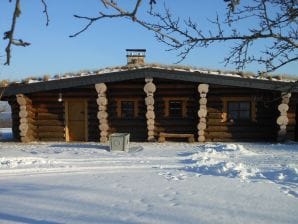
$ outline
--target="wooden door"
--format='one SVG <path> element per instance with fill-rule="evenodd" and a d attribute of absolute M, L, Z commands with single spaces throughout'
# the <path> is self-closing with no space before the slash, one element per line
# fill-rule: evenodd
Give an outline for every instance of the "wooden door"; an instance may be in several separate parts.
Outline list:
<path fill-rule="evenodd" d="M 83 100 L 79 100 L 81 101 L 66 101 L 65 105 L 66 121 L 66 141 L 86 141 L 88 140 L 87 131 L 87 102 Z"/>

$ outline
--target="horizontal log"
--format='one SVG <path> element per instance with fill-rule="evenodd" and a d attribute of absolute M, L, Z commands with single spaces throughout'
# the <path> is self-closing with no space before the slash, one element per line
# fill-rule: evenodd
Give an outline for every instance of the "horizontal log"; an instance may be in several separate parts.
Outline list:
<path fill-rule="evenodd" d="M 37 132 L 59 132 L 57 133 L 61 132 L 59 133 L 63 132 L 64 134 L 65 128 L 62 126 L 38 126 L 37 130 L 39 131 Z"/>
<path fill-rule="evenodd" d="M 64 138 L 64 132 L 39 132 L 38 134 L 39 138 Z"/>
<path fill-rule="evenodd" d="M 222 119 L 222 113 L 220 112 L 216 112 L 210 113 L 208 110 L 208 114 L 207 118 L 210 119 Z"/>
<path fill-rule="evenodd" d="M 200 108 L 197 114 L 198 114 L 198 117 L 203 118 L 205 118 L 207 115 L 207 110 L 202 109 Z"/>
<path fill-rule="evenodd" d="M 32 136 L 30 137 L 35 138 L 37 137 L 37 133 L 35 131 L 31 130 L 27 130 L 26 132 L 20 131 L 19 130 L 19 135 L 24 137 L 25 136 L 30 136 L 28 137 Z"/>
<path fill-rule="evenodd" d="M 108 137 L 107 137 L 103 136 L 105 137 L 100 137 L 100 141 L 101 143 L 105 143 L 108 142 Z"/>
<path fill-rule="evenodd" d="M 147 122 L 147 126 L 152 125 L 154 126 L 155 122 L 155 120 L 153 119 L 148 119 Z"/>
<path fill-rule="evenodd" d="M 203 130 L 199 130 L 198 133 L 199 136 L 204 136 L 205 135 L 205 131 Z"/>
<path fill-rule="evenodd" d="M 248 139 L 236 138 L 238 139 L 234 138 L 206 138 L 206 142 L 249 142 L 253 141 L 257 142 L 274 141 L 275 141 L 275 137 L 270 137 L 266 138 L 256 138 Z"/>
<path fill-rule="evenodd" d="M 209 90 L 209 85 L 207 84 L 199 84 L 198 87 L 198 92 L 201 93 L 207 93 Z"/>
<path fill-rule="evenodd" d="M 154 119 L 155 117 L 155 113 L 152 111 L 147 111 L 146 116 L 147 119 Z"/>
<path fill-rule="evenodd" d="M 155 128 L 155 126 L 153 125 L 148 125 L 147 128 L 149 131 L 153 131 Z"/>
<path fill-rule="evenodd" d="M 64 142 L 65 140 L 65 138 L 63 137 L 39 137 L 40 142 L 41 141 L 52 142 L 62 142 L 60 141 Z"/>
<path fill-rule="evenodd" d="M 109 132 L 107 131 L 100 131 L 100 134 L 99 132 L 100 137 L 108 137 L 109 136 Z"/>
<path fill-rule="evenodd" d="M 105 111 L 100 111 L 97 113 L 97 117 L 100 121 L 100 119 L 107 119 L 108 117 L 108 113 Z"/>
<path fill-rule="evenodd" d="M 99 111 L 106 111 L 107 110 L 107 106 L 105 105 L 99 105 L 98 107 L 93 110 L 89 110 L 88 112 L 89 114 L 93 113 L 97 113 Z"/>
<path fill-rule="evenodd" d="M 103 93 L 107 91 L 107 87 L 105 83 L 97 83 L 99 84 L 95 84 L 95 88 L 98 94 L 99 93 Z"/>
<path fill-rule="evenodd" d="M 37 108 L 37 111 L 35 112 L 40 113 L 45 113 L 60 114 L 64 114 L 64 107 L 62 108 Z"/>
<path fill-rule="evenodd" d="M 32 104 L 32 100 L 25 96 L 26 95 L 21 94 L 17 94 L 16 97 L 17 102 L 19 105 L 23 105 Z"/>
<path fill-rule="evenodd" d="M 147 96 L 145 99 L 145 103 L 147 106 L 152 105 L 154 105 L 154 100 L 153 96 Z"/>
<path fill-rule="evenodd" d="M 208 103 L 207 108 L 208 113 L 222 113 L 222 107 L 217 108 L 211 107 Z"/>
<path fill-rule="evenodd" d="M 56 120 L 38 120 L 37 123 L 38 126 L 60 126 L 64 127 L 65 126 L 64 122 Z"/>
<path fill-rule="evenodd" d="M 276 121 L 278 125 L 284 125 L 288 124 L 289 120 L 288 120 L 287 116 L 280 116 L 276 119 L 278 120 Z"/>
<path fill-rule="evenodd" d="M 21 106 L 19 107 L 20 111 L 25 110 L 26 111 L 30 111 L 34 113 L 36 112 L 36 108 L 35 108 L 31 105 L 24 105 L 26 106 Z"/>
<path fill-rule="evenodd" d="M 20 123 L 19 128 L 19 130 L 23 132 L 27 132 L 29 130 L 36 131 L 37 129 L 37 127 L 36 126 L 29 123 Z"/>
<path fill-rule="evenodd" d="M 23 136 L 20 138 L 21 142 L 26 143 L 28 143 L 37 140 L 34 138 L 32 138 L 28 136 Z"/>
<path fill-rule="evenodd" d="M 37 115 L 37 119 L 40 120 L 55 120 L 64 121 L 64 114 L 59 113 L 61 114 L 44 113 L 40 113 L 38 114 Z"/>
<path fill-rule="evenodd" d="M 199 142 L 205 142 L 206 140 L 205 136 L 199 136 L 198 139 Z"/>
<path fill-rule="evenodd" d="M 19 117 L 23 118 L 26 117 L 35 118 L 36 116 L 36 114 L 35 113 L 30 111 L 20 110 L 19 113 Z"/>
<path fill-rule="evenodd" d="M 36 126 L 36 120 L 32 118 L 28 117 L 26 118 L 20 118 L 19 121 L 21 123 L 29 123 Z"/>
<path fill-rule="evenodd" d="M 197 125 L 197 129 L 200 130 L 205 130 L 207 126 L 206 127 L 206 123 L 201 123 L 201 122 Z"/>
<path fill-rule="evenodd" d="M 108 103 L 108 99 L 106 97 L 102 96 L 100 97 L 98 97 L 96 101 L 98 105 L 106 106 Z"/>
<path fill-rule="evenodd" d="M 265 137 L 265 138 L 271 135 L 275 135 L 275 133 L 269 133 L 257 132 L 243 133 L 239 132 L 237 133 L 219 132 L 209 132 L 205 134 L 206 138 L 233 138 L 237 139 L 239 138 L 244 139 L 248 139 L 261 138 Z"/>
<path fill-rule="evenodd" d="M 110 128 L 109 127 L 107 123 L 103 123 L 99 125 L 99 129 L 102 131 L 106 131 Z"/>
<path fill-rule="evenodd" d="M 243 133 L 252 132 L 272 132 L 272 127 L 262 127 L 255 125 L 257 126 L 207 126 L 207 129 L 205 129 L 209 132 L 245 132 Z"/>

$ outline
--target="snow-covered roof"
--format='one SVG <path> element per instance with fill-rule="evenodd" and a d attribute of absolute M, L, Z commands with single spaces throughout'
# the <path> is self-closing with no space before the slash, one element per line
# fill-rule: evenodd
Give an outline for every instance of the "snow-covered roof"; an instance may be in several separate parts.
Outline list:
<path fill-rule="evenodd" d="M 282 86 L 297 83 L 298 78 L 287 76 L 281 76 L 257 75 L 250 72 L 228 71 L 216 70 L 177 65 L 147 64 L 142 65 L 134 65 L 109 67 L 91 71 L 87 71 L 71 73 L 66 73 L 62 75 L 55 75 L 54 77 L 46 76 L 39 78 L 30 77 L 20 82 L 9 83 L 9 82 L 2 81 L 2 89 L 11 87 L 18 88 L 25 85 L 30 86 L 37 85 L 43 83 L 42 86 L 47 85 L 53 82 L 57 83 L 58 80 L 60 84 L 67 82 L 67 80 L 82 79 L 83 83 L 78 82 L 72 84 L 75 86 L 93 83 L 91 82 L 85 82 L 87 78 L 93 80 L 94 77 L 105 76 L 109 75 L 110 77 L 102 81 L 108 82 L 128 80 L 134 78 L 141 78 L 142 76 L 136 76 L 131 77 L 129 74 L 133 74 L 137 71 L 142 71 L 149 70 L 161 73 L 164 73 L 157 77 L 161 78 L 176 79 L 181 80 L 199 82 L 204 82 L 214 84 L 220 84 L 229 85 L 229 80 L 248 81 L 248 83 L 254 82 L 265 85 L 266 82 L 258 82 L 261 81 L 268 81 L 269 84 L 278 83 Z M 213 78 L 221 80 L 225 79 L 226 81 L 222 83 L 212 82 Z M 254 88 L 269 89 L 273 90 L 276 88 L 274 84 L 272 87 L 266 87 L 262 88 L 257 86 Z M 290 86 L 291 90 L 295 92 L 298 91 L 298 87 Z M 58 85 L 58 88 L 69 88 L 69 85 Z M 145 76 L 156 76 L 149 73 L 142 75 Z M 240 84 L 240 87 L 255 87 L 252 85 L 244 86 Z M 179 78 L 174 74 L 183 74 L 183 77 L 179 76 Z M 238 86 L 237 82 L 233 84 L 229 86 Z M 33 88 L 31 92 L 38 91 Z M 47 88 L 47 90 L 54 89 L 56 88 Z M 96 79 L 93 81 L 101 81 Z M 128 76 L 123 76 L 124 73 Z M 123 77 L 117 77 L 121 75 Z M 9 95 L 7 93 L 3 95 Z"/>

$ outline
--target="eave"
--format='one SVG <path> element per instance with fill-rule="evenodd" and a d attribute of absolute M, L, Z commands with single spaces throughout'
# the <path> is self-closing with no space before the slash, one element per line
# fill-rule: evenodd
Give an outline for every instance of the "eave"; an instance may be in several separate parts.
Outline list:
<path fill-rule="evenodd" d="M 158 68 L 139 68 L 136 69 L 114 72 L 77 77 L 55 80 L 39 82 L 27 84 L 18 84 L 0 88 L 0 93 L 2 93 L 2 97 L 7 97 L 18 94 L 27 94 L 35 92 L 46 91 L 76 87 L 95 84 L 96 83 L 106 83 L 145 78 L 159 78 L 172 80 L 187 81 L 199 83 L 204 83 L 228 86 L 268 90 L 286 92 L 298 92 L 298 87 L 297 82 L 290 82 L 271 80 L 265 80 L 253 78 L 247 78 L 230 76 L 218 75 L 202 73 L 198 71 L 191 72 L 189 71 L 169 70 Z"/>

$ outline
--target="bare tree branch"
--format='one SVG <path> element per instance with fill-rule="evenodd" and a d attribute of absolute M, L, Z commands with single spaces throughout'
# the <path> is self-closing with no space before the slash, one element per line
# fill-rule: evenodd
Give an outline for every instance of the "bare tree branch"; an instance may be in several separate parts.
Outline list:
<path fill-rule="evenodd" d="M 248 64 L 255 63 L 264 65 L 264 72 L 271 72 L 287 64 L 294 62 L 298 60 L 298 0 L 252 0 L 248 1 L 234 0 L 223 0 L 227 5 L 227 10 L 225 15 L 221 18 L 217 15 L 213 21 L 209 20 L 211 26 L 207 30 L 191 18 L 181 18 L 176 16 L 165 4 L 166 0 L 164 2 L 164 8 L 153 7 L 162 0 L 147 0 L 145 4 L 143 0 L 131 0 L 132 5 L 125 3 L 123 7 L 119 4 L 120 0 L 99 0 L 103 5 L 103 11 L 99 11 L 99 15 L 91 16 L 74 15 L 75 18 L 87 21 L 82 29 L 69 37 L 75 37 L 86 31 L 96 22 L 103 19 L 128 19 L 153 33 L 158 41 L 168 46 L 168 51 L 176 51 L 179 59 L 177 63 L 182 61 L 196 48 L 205 48 L 213 44 L 226 42 L 231 43 L 230 50 L 222 61 L 226 64 L 234 64 L 237 70 L 243 70 Z M 16 22 L 21 12 L 20 7 L 20 0 L 15 0 L 15 7 L 10 30 L 4 33 L 4 40 L 8 39 L 6 50 L 6 65 L 10 65 L 11 51 L 12 45 L 25 47 L 30 44 L 20 39 L 15 39 L 14 37 Z M 43 12 L 46 17 L 46 25 L 50 24 L 46 0 L 40 0 L 44 7 Z M 240 29 L 242 22 L 247 22 L 255 24 L 252 28 Z M 147 17 L 139 13 L 142 7 L 147 7 Z M 258 43 L 262 43 L 261 47 L 257 52 L 252 46 Z"/>
<path fill-rule="evenodd" d="M 14 40 L 14 35 L 16 23 L 17 18 L 19 17 L 21 13 L 20 6 L 20 0 L 16 0 L 15 7 L 12 20 L 12 24 L 10 30 L 5 32 L 4 35 L 3 40 L 8 39 L 8 43 L 6 49 L 5 48 L 6 54 L 6 60 L 5 65 L 9 65 L 10 64 L 11 52 L 11 46 L 13 45 L 26 47 L 27 46 L 31 44 L 27 42 L 25 42 L 21 39 L 16 40 L 15 38 Z M 11 0 L 10 1 L 11 3 Z"/>
<path fill-rule="evenodd" d="M 47 2 L 46 4 L 45 0 L 41 0 L 42 3 L 44 7 L 43 13 L 45 14 L 46 18 L 46 26 L 50 25 L 49 24 L 49 20 L 50 22 L 47 8 Z"/>
<path fill-rule="evenodd" d="M 195 22 L 190 17 L 186 20 L 182 20 L 178 17 L 174 17 L 170 10 L 165 5 L 163 11 L 156 11 L 151 7 L 158 1 L 150 1 L 150 9 L 148 13 L 151 19 L 145 20 L 137 15 L 138 10 L 142 5 L 142 0 L 136 0 L 132 11 L 120 7 L 117 0 L 100 0 L 108 10 L 115 13 L 107 14 L 100 11 L 98 17 L 75 16 L 76 18 L 85 19 L 89 21 L 83 29 L 71 36 L 72 37 L 79 35 L 86 30 L 96 21 L 106 18 L 128 18 L 150 31 L 154 33 L 157 40 L 167 45 L 171 51 L 178 51 L 179 62 L 183 61 L 194 48 L 199 47 L 207 47 L 212 44 L 219 42 L 230 42 L 234 43 L 229 53 L 224 59 L 225 64 L 234 64 L 238 70 L 243 70 L 249 63 L 259 63 L 265 66 L 265 72 L 271 72 L 291 62 L 297 61 L 298 35 L 298 0 L 252 0 L 247 3 L 243 3 L 239 0 L 224 0 L 227 4 L 228 9 L 225 17 L 222 21 L 218 16 L 215 20 L 210 22 L 215 26 L 206 32 Z M 239 22 L 247 20 L 251 20 L 255 22 L 254 28 L 239 32 Z M 267 45 L 264 44 L 264 49 L 257 52 L 252 52 L 252 46 L 256 43 L 266 39 Z M 230 29 L 226 28 L 227 24 Z M 225 25 L 224 29 L 221 27 Z"/>
<path fill-rule="evenodd" d="M 100 16 L 96 17 L 92 17 L 84 16 L 74 15 L 75 18 L 84 19 L 90 21 L 79 31 L 69 36 L 70 38 L 75 37 L 87 30 L 93 23 L 101 19 L 108 18 L 127 18 L 132 20 L 132 21 L 137 23 L 147 29 L 162 36 L 164 38 L 166 38 L 170 40 L 175 43 L 179 44 L 178 40 L 177 40 L 169 35 L 166 34 L 161 32 L 156 28 L 149 23 L 148 23 L 137 18 L 136 14 L 138 9 L 141 5 L 142 0 L 137 0 L 133 11 L 130 12 L 119 7 L 117 5 L 113 0 L 101 0 L 105 7 L 110 7 L 112 8 L 117 12 L 113 14 L 106 14 L 102 12 L 99 12 Z"/>

